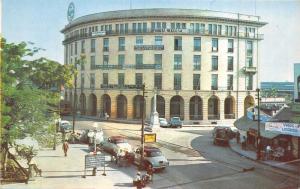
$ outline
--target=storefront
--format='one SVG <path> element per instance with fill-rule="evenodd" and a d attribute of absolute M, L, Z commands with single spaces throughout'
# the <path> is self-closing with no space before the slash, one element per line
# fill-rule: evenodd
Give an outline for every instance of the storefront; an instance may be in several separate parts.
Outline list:
<path fill-rule="evenodd" d="M 285 155 L 285 159 L 290 160 L 300 158 L 300 130 L 300 124 L 295 123 L 283 122 L 267 122 L 266 125 L 266 131 L 267 131 L 280 134 L 280 136 L 274 139 L 273 144 L 275 147 L 278 146 L 284 148 Z"/>

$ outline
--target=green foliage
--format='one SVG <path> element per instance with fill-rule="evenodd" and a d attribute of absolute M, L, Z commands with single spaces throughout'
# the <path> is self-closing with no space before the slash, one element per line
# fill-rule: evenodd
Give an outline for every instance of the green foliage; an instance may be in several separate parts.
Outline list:
<path fill-rule="evenodd" d="M 2 112 L 1 127 L 1 144 L 9 145 L 13 145 L 15 139 L 20 139 L 26 136 L 31 136 L 40 142 L 41 136 L 48 138 L 52 137 L 55 132 L 54 121 L 59 116 L 51 110 L 58 106 L 60 98 L 59 90 L 61 85 L 70 85 L 72 81 L 74 70 L 73 66 L 62 65 L 57 62 L 43 58 L 31 61 L 25 59 L 28 57 L 33 55 L 43 49 L 34 47 L 30 49 L 25 42 L 17 44 L 13 43 L 7 43 L 5 39 L 2 39 L 1 43 L 2 57 L 2 62 L 1 66 L 2 72 L 2 85 L 3 97 L 1 103 Z"/>

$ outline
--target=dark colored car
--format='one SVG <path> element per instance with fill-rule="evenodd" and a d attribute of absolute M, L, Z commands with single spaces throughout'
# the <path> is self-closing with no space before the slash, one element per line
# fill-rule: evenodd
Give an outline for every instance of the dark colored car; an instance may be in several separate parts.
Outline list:
<path fill-rule="evenodd" d="M 181 122 L 180 117 L 172 117 L 169 124 L 170 124 L 170 127 L 177 127 L 182 128 L 182 120 Z"/>
<path fill-rule="evenodd" d="M 229 145 L 229 143 L 231 132 L 229 128 L 220 127 L 216 127 L 213 132 L 214 141 L 212 142 L 216 145 Z"/>

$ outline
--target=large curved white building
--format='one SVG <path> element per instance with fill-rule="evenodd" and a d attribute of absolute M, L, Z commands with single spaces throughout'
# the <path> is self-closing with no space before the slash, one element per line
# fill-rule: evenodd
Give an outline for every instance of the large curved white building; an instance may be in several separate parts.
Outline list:
<path fill-rule="evenodd" d="M 161 117 L 169 118 L 175 116 L 180 116 L 185 122 L 198 123 L 222 122 L 226 120 L 231 121 L 244 115 L 245 109 L 254 104 L 255 98 L 255 91 L 259 83 L 259 43 L 263 38 L 258 29 L 266 24 L 257 16 L 203 10 L 187 9 L 136 9 L 105 12 L 83 16 L 76 19 L 66 25 L 62 32 L 65 36 L 63 43 L 65 47 L 65 64 L 79 63 L 81 54 L 85 55 L 85 65 L 79 66 L 77 93 L 79 97 L 77 105 L 82 114 L 98 116 L 107 112 L 112 119 L 127 119 L 132 120 L 141 118 L 141 110 L 145 102 L 145 116 L 149 119 L 152 107 L 153 96 L 157 90 L 157 111 Z M 74 90 L 67 90 L 66 99 L 73 101 Z M 140 88 L 144 82 L 147 94 L 144 102 Z"/>

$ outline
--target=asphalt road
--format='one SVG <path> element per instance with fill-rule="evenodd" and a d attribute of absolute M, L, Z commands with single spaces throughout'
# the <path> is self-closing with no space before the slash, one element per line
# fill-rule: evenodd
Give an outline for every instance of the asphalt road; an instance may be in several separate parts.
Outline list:
<path fill-rule="evenodd" d="M 227 147 L 222 147 L 213 145 L 211 135 L 211 128 L 206 127 L 204 128 L 160 129 L 158 134 L 159 138 L 158 143 L 154 145 L 159 147 L 170 162 L 170 166 L 164 171 L 155 174 L 154 183 L 148 185 L 152 188 L 202 188 L 206 189 L 223 188 L 234 189 L 236 188 L 251 189 L 255 188 L 260 189 L 272 189 L 277 188 L 281 189 L 292 188 L 300 188 L 300 177 L 253 161 L 240 156 Z M 140 131 L 129 125 L 119 126 L 121 124 L 101 122 L 97 124 L 104 130 L 106 135 L 126 135 L 130 143 L 135 146 L 139 144 L 140 140 L 139 135 Z M 77 122 L 76 129 L 80 129 L 93 128 L 93 121 L 81 119 Z M 245 169 L 251 169 L 246 172 Z"/>

